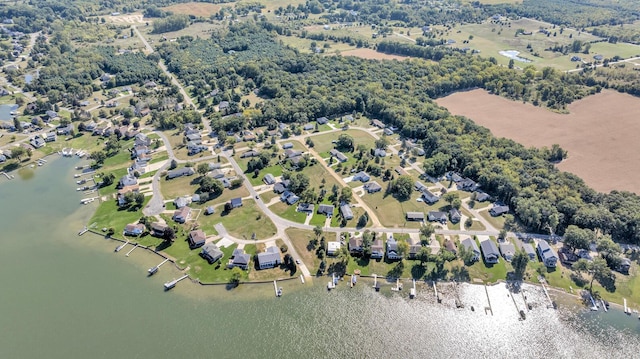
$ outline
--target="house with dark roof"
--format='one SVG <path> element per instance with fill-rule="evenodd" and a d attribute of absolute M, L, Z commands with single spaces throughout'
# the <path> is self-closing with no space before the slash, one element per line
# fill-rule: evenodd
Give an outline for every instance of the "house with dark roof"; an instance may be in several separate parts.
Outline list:
<path fill-rule="evenodd" d="M 198 229 L 199 230 L 194 230 L 189 232 L 188 239 L 189 247 L 192 249 L 203 246 L 205 243 L 206 239 L 206 235 L 202 230 Z"/>
<path fill-rule="evenodd" d="M 349 240 L 349 251 L 351 255 L 355 255 L 357 256 L 362 255 L 363 251 L 363 241 L 362 236 L 357 236 L 353 235 Z"/>
<path fill-rule="evenodd" d="M 443 224 L 446 224 L 448 220 L 447 213 L 439 211 L 429 211 L 427 217 L 428 221 L 433 222 L 439 222 Z"/>
<path fill-rule="evenodd" d="M 230 201 L 230 204 L 231 208 L 237 208 L 242 206 L 243 205 L 241 196 L 236 198 L 232 198 Z"/>
<path fill-rule="evenodd" d="M 513 244 L 506 242 L 505 242 L 498 244 L 500 252 L 505 260 L 510 263 L 516 252 L 515 246 Z"/>
<path fill-rule="evenodd" d="M 168 180 L 184 176 L 190 176 L 194 174 L 195 174 L 195 170 L 191 167 L 183 167 L 185 168 L 175 169 L 167 172 L 166 178 Z"/>
<path fill-rule="evenodd" d="M 38 136 L 33 136 L 35 137 L 31 138 L 30 143 L 35 149 L 40 148 L 46 145 L 46 143 L 42 137 Z"/>
<path fill-rule="evenodd" d="M 187 206 L 186 206 L 184 207 L 183 207 L 178 210 L 174 211 L 174 213 L 172 217 L 173 220 L 179 223 L 185 223 L 189 216 L 191 212 L 191 208 Z"/>
<path fill-rule="evenodd" d="M 480 187 L 481 186 L 474 181 L 468 178 L 466 178 L 461 181 L 456 182 L 457 188 L 460 190 L 469 192 L 473 192 L 477 191 Z"/>
<path fill-rule="evenodd" d="M 123 234 L 123 235 L 128 236 L 139 236 L 143 234 L 146 228 L 144 224 L 138 223 L 136 224 L 127 224 L 124 229 Z"/>
<path fill-rule="evenodd" d="M 308 130 L 313 130 L 315 129 L 315 125 L 310 123 L 304 125 L 303 130 L 310 131 Z"/>
<path fill-rule="evenodd" d="M 287 142 L 282 144 L 282 148 L 285 150 L 288 149 L 292 149 L 293 147 L 293 143 L 291 142 Z"/>
<path fill-rule="evenodd" d="M 330 217 L 333 215 L 334 207 L 333 205 L 321 204 L 318 207 L 317 213 L 327 215 L 325 216 Z"/>
<path fill-rule="evenodd" d="M 272 268 L 280 264 L 281 262 L 280 250 L 274 246 L 270 246 L 263 252 L 257 255 L 259 269 L 263 269 Z"/>
<path fill-rule="evenodd" d="M 250 150 L 244 153 L 239 157 L 244 158 L 256 157 L 260 155 L 259 151 L 255 150 Z"/>
<path fill-rule="evenodd" d="M 503 205 L 494 205 L 494 207 L 489 210 L 489 213 L 493 216 L 495 217 L 498 216 L 505 214 L 509 212 L 509 206 Z"/>
<path fill-rule="evenodd" d="M 467 251 L 471 251 L 473 254 L 473 261 L 478 261 L 481 253 L 476 243 L 476 241 L 469 237 L 468 237 L 460 242 L 460 243 Z"/>
<path fill-rule="evenodd" d="M 384 149 L 380 149 L 376 148 L 375 150 L 374 148 L 374 156 L 377 157 L 386 157 L 387 154 L 385 150 Z"/>
<path fill-rule="evenodd" d="M 480 246 L 485 262 L 490 264 L 494 264 L 499 262 L 500 253 L 495 243 L 491 239 L 487 239 L 481 242 L 480 241 Z"/>
<path fill-rule="evenodd" d="M 280 199 L 281 201 L 286 203 L 289 205 L 295 204 L 300 198 L 292 192 L 288 191 L 285 191 L 280 197 Z"/>
<path fill-rule="evenodd" d="M 364 183 L 369 181 L 370 180 L 370 176 L 365 172 L 364 171 L 360 171 L 355 175 L 353 177 L 353 181 L 359 181 Z"/>
<path fill-rule="evenodd" d="M 208 261 L 209 264 L 213 264 L 224 256 L 223 252 L 212 242 L 204 244 L 204 245 L 200 254 L 204 259 Z"/>
<path fill-rule="evenodd" d="M 165 231 L 169 228 L 166 224 L 158 222 L 154 222 L 152 223 L 151 224 L 151 235 L 157 237 L 164 237 Z"/>
<path fill-rule="evenodd" d="M 545 240 L 539 240 L 537 244 L 537 250 L 541 260 L 544 264 L 544 265 L 548 267 L 555 268 L 558 260 L 558 256 L 555 252 Z"/>
<path fill-rule="evenodd" d="M 414 184 L 414 188 L 416 191 L 423 192 L 429 189 L 420 181 L 415 181 Z M 407 172 L 403 169 L 399 167 L 396 167 L 396 171 L 400 176 L 401 174 L 398 170 L 398 169 L 403 170 L 401 171 L 405 173 Z"/>
<path fill-rule="evenodd" d="M 455 208 L 451 208 L 449 211 L 449 218 L 452 223 L 456 223 L 460 222 L 461 218 L 461 214 L 459 210 Z"/>
<path fill-rule="evenodd" d="M 479 202 L 484 202 L 490 200 L 490 196 L 487 193 L 479 191 L 475 191 L 477 192 L 474 192 L 475 196 L 475 200 Z"/>
<path fill-rule="evenodd" d="M 373 182 L 369 182 L 364 185 L 363 188 L 367 193 L 375 193 L 381 191 L 382 187 L 375 181 L 371 181 Z"/>
<path fill-rule="evenodd" d="M 313 213 L 315 207 L 314 204 L 310 203 L 299 203 L 297 207 L 297 211 L 300 212 Z"/>
<path fill-rule="evenodd" d="M 420 192 L 422 192 L 422 194 L 421 196 L 424 202 L 430 205 L 432 205 L 438 202 L 440 198 L 436 195 L 431 192 L 427 189 L 426 188 Z"/>
<path fill-rule="evenodd" d="M 236 248 L 233 253 L 231 258 L 228 262 L 227 267 L 229 268 L 238 267 L 245 270 L 248 268 L 250 260 L 250 255 L 246 253 L 243 249 L 240 249 Z"/>
<path fill-rule="evenodd" d="M 286 191 L 289 185 L 290 181 L 289 180 L 286 180 L 278 182 L 274 185 L 273 190 L 274 192 L 280 194 Z"/>
<path fill-rule="evenodd" d="M 350 220 L 354 218 L 354 216 L 350 206 L 348 203 L 344 203 L 340 205 L 340 212 L 342 217 L 346 220 Z"/>
<path fill-rule="evenodd" d="M 422 212 L 407 212 L 406 215 L 406 219 L 409 221 L 424 221 L 424 213 Z"/>
<path fill-rule="evenodd" d="M 137 184 L 137 178 L 131 173 L 129 173 L 121 178 L 119 181 L 119 186 L 122 188 L 128 186 L 132 186 Z"/>
<path fill-rule="evenodd" d="M 385 124 L 380 121 L 380 120 L 375 119 L 371 121 L 371 123 L 372 125 L 381 129 L 384 129 L 386 127 Z"/>
<path fill-rule="evenodd" d="M 371 256 L 369 256 L 373 259 L 380 259 L 384 257 L 385 253 L 384 244 L 382 239 L 380 238 L 376 238 L 371 245 Z"/>
<path fill-rule="evenodd" d="M 317 118 L 316 121 L 319 125 L 322 125 L 328 123 L 329 120 L 325 117 L 319 117 L 321 118 Z"/>
<path fill-rule="evenodd" d="M 532 245 L 528 243 L 523 243 L 521 247 L 522 250 L 528 255 L 529 259 L 537 262 L 537 258 L 536 253 Z"/>
<path fill-rule="evenodd" d="M 390 236 L 387 241 L 386 250 L 386 255 L 389 260 L 398 260 L 403 258 L 403 255 L 399 254 L 398 251 L 398 244 L 396 240 L 391 236 Z"/>
<path fill-rule="evenodd" d="M 447 239 L 444 244 L 445 249 L 450 252 L 454 254 L 457 254 L 457 247 L 454 241 Z"/>
<path fill-rule="evenodd" d="M 344 154 L 336 149 L 332 149 L 329 151 L 331 156 L 336 158 L 338 161 L 342 162 L 346 162 L 348 159 Z"/>

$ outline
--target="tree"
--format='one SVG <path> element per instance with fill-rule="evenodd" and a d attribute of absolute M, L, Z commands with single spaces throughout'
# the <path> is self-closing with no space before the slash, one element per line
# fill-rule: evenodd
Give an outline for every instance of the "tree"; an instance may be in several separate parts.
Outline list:
<path fill-rule="evenodd" d="M 354 147 L 354 138 L 349 135 L 343 133 L 343 134 L 340 135 L 336 141 L 336 148 L 342 151 L 346 151 L 349 152 L 353 151 Z"/>
<path fill-rule="evenodd" d="M 234 267 L 231 271 L 231 274 L 229 282 L 234 287 L 239 285 L 241 279 L 243 274 L 242 270 L 238 267 Z"/>
<path fill-rule="evenodd" d="M 115 179 L 115 175 L 112 173 L 110 173 L 106 175 L 102 175 L 102 178 L 101 187 L 104 187 L 109 186 L 114 183 Z"/>
<path fill-rule="evenodd" d="M 611 277 L 611 271 L 607 265 L 607 263 L 604 259 L 600 258 L 596 258 L 590 262 L 584 259 L 578 260 L 572 267 L 577 273 L 586 272 L 591 276 L 589 291 L 592 292 L 593 282 L 595 280 L 602 281 L 607 279 Z"/>
<path fill-rule="evenodd" d="M 407 242 L 403 240 L 399 240 L 398 242 L 397 240 L 397 252 L 399 256 L 404 257 L 409 254 L 409 246 Z"/>
<path fill-rule="evenodd" d="M 214 197 L 219 195 L 223 192 L 224 188 L 222 183 L 216 179 L 206 176 L 201 178 L 200 183 L 200 191 L 207 193 L 213 193 Z"/>
<path fill-rule="evenodd" d="M 431 251 L 430 247 L 422 246 L 417 254 L 417 258 L 420 260 L 420 264 L 423 265 L 424 265 L 425 262 L 429 261 L 431 255 Z"/>
<path fill-rule="evenodd" d="M 201 175 L 202 176 L 206 175 L 209 170 L 209 165 L 206 163 L 200 163 L 196 168 L 197 173 Z"/>
<path fill-rule="evenodd" d="M 357 227 L 365 227 L 369 219 L 368 213 L 365 211 L 359 218 L 357 223 Z"/>
<path fill-rule="evenodd" d="M 164 229 L 163 238 L 168 242 L 172 242 L 175 238 L 175 232 L 173 228 L 168 226 Z"/>
<path fill-rule="evenodd" d="M 392 189 L 393 194 L 400 200 L 405 200 L 409 199 L 413 191 L 413 181 L 411 177 L 407 175 L 401 175 L 393 182 Z"/>
<path fill-rule="evenodd" d="M 574 225 L 570 225 L 565 232 L 564 239 L 564 244 L 570 248 L 574 251 L 577 249 L 588 249 L 591 242 L 595 241 L 595 233 L 588 229 L 583 229 L 578 227 Z"/>
<path fill-rule="evenodd" d="M 316 225 L 313 230 L 316 237 L 316 238 L 321 236 L 320 235 L 322 234 L 323 231 L 322 228 L 318 225 Z"/>
<path fill-rule="evenodd" d="M 518 251 L 514 256 L 511 263 L 514 269 L 516 279 L 522 279 L 526 271 L 526 268 L 529 261 L 529 257 L 527 253 L 523 251 Z"/>
<path fill-rule="evenodd" d="M 385 149 L 388 145 L 388 141 L 386 137 L 384 136 L 382 137 L 381 137 L 375 141 L 375 147 L 378 149 Z"/>
<path fill-rule="evenodd" d="M 290 182 L 289 187 L 290 191 L 298 195 L 302 194 L 309 185 L 309 180 L 308 176 L 303 173 L 296 173 L 289 177 Z"/>
<path fill-rule="evenodd" d="M 139 192 L 135 192 L 133 198 L 137 208 L 141 208 L 144 203 L 145 198 L 144 194 Z"/>
<path fill-rule="evenodd" d="M 455 202 L 453 201 L 459 200 L 459 194 L 456 192 L 448 192 L 442 196 L 442 199 L 449 204 L 450 207 L 454 208 L 452 204 Z"/>
<path fill-rule="evenodd" d="M 621 247 L 617 243 L 613 242 L 610 236 L 604 236 L 597 241 L 597 245 L 596 247 L 602 258 L 606 260 L 608 267 L 615 269 L 619 265 L 621 260 L 619 256 L 622 251 Z"/>
<path fill-rule="evenodd" d="M 11 157 L 16 159 L 18 160 L 28 152 L 22 147 L 20 146 L 17 147 L 12 147 L 10 153 L 11 151 Z"/>
<path fill-rule="evenodd" d="M 421 244 L 424 246 L 429 244 L 430 242 L 430 237 L 435 233 L 435 229 L 431 223 L 426 223 L 421 226 L 420 230 L 420 234 Z"/>
<path fill-rule="evenodd" d="M 352 196 L 352 189 L 349 187 L 344 187 L 341 189 L 341 193 L 339 199 L 340 202 L 349 203 L 350 203 Z"/>
<path fill-rule="evenodd" d="M 174 159 L 172 159 L 170 163 L 169 170 L 173 170 L 173 169 L 177 168 L 178 164 L 176 160 Z"/>

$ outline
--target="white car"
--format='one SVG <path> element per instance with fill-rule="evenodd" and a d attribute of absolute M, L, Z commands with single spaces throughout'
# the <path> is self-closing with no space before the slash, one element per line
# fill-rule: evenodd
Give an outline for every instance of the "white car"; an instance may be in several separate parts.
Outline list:
<path fill-rule="evenodd" d="M 420 197 L 415 200 L 418 202 L 423 202 L 423 198 Z"/>
<path fill-rule="evenodd" d="M 301 264 L 301 263 L 300 259 L 296 259 L 296 264 Z"/>

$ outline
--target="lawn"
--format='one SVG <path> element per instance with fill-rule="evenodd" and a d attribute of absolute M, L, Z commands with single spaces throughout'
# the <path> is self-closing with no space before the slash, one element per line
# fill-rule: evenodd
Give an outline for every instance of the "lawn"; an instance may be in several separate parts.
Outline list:
<path fill-rule="evenodd" d="M 265 175 L 269 173 L 273 175 L 274 177 L 278 177 L 282 175 L 282 166 L 278 165 L 279 164 L 274 164 L 274 165 L 264 168 L 260 170 L 258 176 L 254 176 L 254 174 L 247 174 L 247 177 L 252 186 L 258 186 L 264 184 L 263 179 Z M 238 162 L 244 171 L 246 171 L 246 166 L 248 161 Z"/>
<path fill-rule="evenodd" d="M 321 153 L 328 152 L 335 147 L 332 141 L 337 139 L 340 134 L 346 134 L 352 137 L 356 146 L 362 144 L 369 148 L 373 148 L 375 144 L 375 140 L 370 134 L 365 131 L 356 129 L 348 129 L 350 130 L 338 132 L 322 134 L 311 137 L 315 145 L 314 148 L 316 152 Z"/>
<path fill-rule="evenodd" d="M 306 213 L 297 211 L 297 204 L 289 205 L 283 202 L 279 202 L 269 207 L 274 213 L 281 217 L 297 223 L 304 223 L 306 218 Z"/>
<path fill-rule="evenodd" d="M 471 227 L 467 228 L 465 226 L 465 229 L 473 231 L 477 231 L 484 230 L 486 229 L 483 223 L 478 220 L 473 220 L 472 225 Z M 461 213 L 465 216 L 470 218 L 474 218 L 470 212 L 463 207 L 461 207 Z M 462 226 L 465 223 L 461 223 Z"/>
<path fill-rule="evenodd" d="M 123 210 L 119 209 L 115 200 L 111 200 L 109 201 L 101 202 L 95 212 L 89 223 L 96 223 L 96 228 L 100 229 L 103 228 L 113 228 L 115 232 L 115 237 L 120 237 L 125 226 L 131 223 L 137 223 L 142 216 L 141 209 L 135 211 L 131 211 L 127 209 Z M 145 202 L 141 208 L 143 208 L 149 202 L 149 197 L 145 197 Z"/>
<path fill-rule="evenodd" d="M 0 133 L 0 147 L 8 144 L 14 142 L 18 141 L 28 136 L 12 133 Z"/>
<path fill-rule="evenodd" d="M 472 265 L 467 267 L 471 278 L 476 278 L 480 279 L 485 283 L 493 283 L 499 280 L 504 280 L 508 271 L 512 271 L 512 266 L 501 258 L 499 263 L 491 265 L 485 265 L 484 260 L 483 262 L 482 255 L 480 260 Z"/>
<path fill-rule="evenodd" d="M 315 238 L 315 234 L 311 231 L 294 228 L 289 228 L 284 231 L 290 239 L 301 260 L 308 266 L 312 274 L 316 272 L 319 266 L 320 262 L 313 249 L 309 251 L 309 241 Z M 331 233 L 326 233 L 327 238 L 334 234 Z"/>
<path fill-rule="evenodd" d="M 251 239 L 253 234 L 255 234 L 256 239 L 263 239 L 268 238 L 276 234 L 276 230 L 275 226 L 271 220 L 259 210 L 256 203 L 252 200 L 245 200 L 242 207 L 236 208 L 227 213 L 221 210 L 212 215 L 200 217 L 199 222 L 204 223 L 208 222 L 215 223 L 221 222 L 227 231 L 234 237 L 242 239 Z"/>
<path fill-rule="evenodd" d="M 406 221 L 406 212 L 422 212 L 426 213 L 430 210 L 436 210 L 437 207 L 431 206 L 427 206 L 422 202 L 418 202 L 413 198 L 402 202 L 389 195 L 385 196 L 384 190 L 373 194 L 365 194 L 362 198 L 374 212 L 384 226 L 391 227 L 401 227 L 418 228 L 421 224 L 417 222 Z M 380 184 L 384 187 L 386 184 Z"/>
<path fill-rule="evenodd" d="M 498 230 L 503 228 L 505 220 L 504 216 L 495 217 L 490 214 L 489 214 L 488 210 L 481 210 L 483 211 L 478 211 L 479 214 L 491 224 L 494 228 L 498 229 Z"/>
<path fill-rule="evenodd" d="M 193 175 L 191 176 L 185 176 L 168 180 L 164 177 L 161 178 L 160 183 L 160 187 L 162 195 L 166 199 L 171 199 L 185 195 L 191 195 L 195 193 L 199 186 L 198 182 L 199 176 L 197 175 Z"/>

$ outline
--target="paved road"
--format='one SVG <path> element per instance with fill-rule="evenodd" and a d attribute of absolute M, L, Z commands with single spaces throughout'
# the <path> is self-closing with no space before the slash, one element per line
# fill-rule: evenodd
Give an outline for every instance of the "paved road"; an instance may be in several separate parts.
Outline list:
<path fill-rule="evenodd" d="M 614 62 L 610 62 L 609 61 L 608 66 L 617 64 L 622 63 L 629 62 L 637 60 L 640 60 L 640 57 L 633 57 L 631 58 L 630 58 Z M 578 72 L 584 70 L 583 68 L 577 68 L 575 69 L 568 70 L 566 71 L 567 73 Z M 590 66 L 589 68 L 591 69 L 604 66 L 604 62 L 599 64 Z"/>

